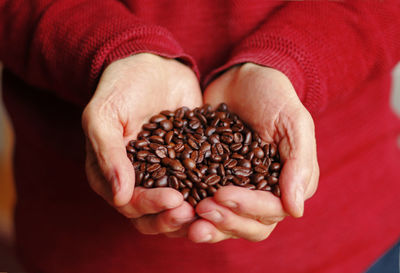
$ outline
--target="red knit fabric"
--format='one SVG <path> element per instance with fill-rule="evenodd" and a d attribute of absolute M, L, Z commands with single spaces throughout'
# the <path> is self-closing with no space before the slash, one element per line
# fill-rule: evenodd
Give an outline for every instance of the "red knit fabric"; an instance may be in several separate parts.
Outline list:
<path fill-rule="evenodd" d="M 400 189 L 400 153 L 397 141 L 400 131 L 400 123 L 389 107 L 390 71 L 400 57 L 400 3 L 396 1 L 306 2 L 250 1 L 164 0 L 85 1 L 81 0 L 11 0 L 0 2 L 0 59 L 5 67 L 3 89 L 5 101 L 11 115 L 16 135 L 15 166 L 18 200 L 15 215 L 18 253 L 29 272 L 86 272 L 285 272 L 324 273 L 362 272 L 400 237 L 399 195 Z M 302 101 L 312 114 L 315 122 L 321 177 L 317 194 L 306 203 L 305 216 L 300 219 L 285 219 L 266 241 L 253 243 L 242 240 L 230 240 L 213 245 L 195 244 L 183 239 L 168 239 L 161 236 L 144 236 L 135 231 L 127 219 L 120 215 L 89 188 L 84 171 L 84 138 L 80 125 L 80 114 L 95 88 L 102 71 L 110 62 L 140 52 L 149 52 L 180 60 L 194 69 L 204 87 L 226 69 L 239 63 L 252 62 L 279 69 L 289 77 Z"/>

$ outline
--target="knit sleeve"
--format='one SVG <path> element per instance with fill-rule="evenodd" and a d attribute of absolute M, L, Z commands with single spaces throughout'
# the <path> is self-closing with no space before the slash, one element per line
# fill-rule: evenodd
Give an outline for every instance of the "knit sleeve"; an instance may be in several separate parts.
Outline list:
<path fill-rule="evenodd" d="M 363 81 L 389 71 L 400 58 L 400 1 L 386 1 L 296 1 L 284 3 L 256 30 L 237 45 L 233 51 L 230 60 L 207 76 L 205 85 L 231 66 L 242 63 L 251 62 L 279 70 L 286 74 L 291 81 L 302 102 L 312 114 L 320 112 L 332 101 L 354 91 Z"/>
<path fill-rule="evenodd" d="M 154 53 L 165 57 L 176 58 L 189 65 L 197 72 L 192 58 L 185 53 L 169 31 L 162 27 L 149 24 L 136 17 L 127 7 L 117 0 L 98 0 L 94 1 L 80 0 L 8 0 L 0 2 L 0 59 L 9 70 L 31 85 L 54 92 L 58 96 L 64 99 L 84 106 L 89 100 L 103 69 L 113 61 L 135 53 L 144 52 Z"/>

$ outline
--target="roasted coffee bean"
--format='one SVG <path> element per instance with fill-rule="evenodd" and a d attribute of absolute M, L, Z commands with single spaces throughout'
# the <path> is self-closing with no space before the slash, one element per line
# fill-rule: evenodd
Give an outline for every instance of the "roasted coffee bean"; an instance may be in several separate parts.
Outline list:
<path fill-rule="evenodd" d="M 145 146 L 147 146 L 149 143 L 149 141 L 145 139 L 139 139 L 141 140 L 137 140 L 135 143 L 135 148 L 139 150 Z"/>
<path fill-rule="evenodd" d="M 191 206 L 195 207 L 197 205 L 197 201 L 191 196 L 190 195 L 187 199 L 187 200 Z"/>
<path fill-rule="evenodd" d="M 216 143 L 215 145 L 216 151 L 219 155 L 223 155 L 224 154 L 224 150 L 222 144 L 220 143 Z"/>
<path fill-rule="evenodd" d="M 231 157 L 234 159 L 240 160 L 244 159 L 244 156 L 240 154 L 236 153 L 233 153 Z"/>
<path fill-rule="evenodd" d="M 156 115 L 152 117 L 151 116 L 150 122 L 154 123 L 158 123 L 162 121 L 167 119 L 167 117 L 161 114 L 157 114 L 159 115 Z"/>
<path fill-rule="evenodd" d="M 151 131 L 146 130 L 142 130 L 138 135 L 138 139 L 146 138 L 147 137 L 151 135 Z"/>
<path fill-rule="evenodd" d="M 176 155 L 176 153 L 174 149 L 172 148 L 168 148 L 167 151 L 168 157 L 172 159 L 175 159 Z"/>
<path fill-rule="evenodd" d="M 176 171 L 172 171 L 170 172 L 178 178 L 178 179 L 183 180 L 187 178 L 187 175 L 183 172 Z"/>
<path fill-rule="evenodd" d="M 171 175 L 168 179 L 168 183 L 169 187 L 176 189 L 176 190 L 179 189 L 179 182 L 177 178 L 178 177 L 172 176 Z"/>
<path fill-rule="evenodd" d="M 250 161 L 246 159 L 243 159 L 239 161 L 238 165 L 246 168 L 251 168 L 251 166 L 252 166 Z"/>
<path fill-rule="evenodd" d="M 150 136 L 149 139 L 151 142 L 160 144 L 164 144 L 164 139 L 161 137 L 157 135 L 152 135 L 154 136 Z"/>
<path fill-rule="evenodd" d="M 165 175 L 155 181 L 155 186 L 158 187 L 167 187 L 168 185 L 168 176 Z"/>
<path fill-rule="evenodd" d="M 166 132 L 167 131 L 162 130 L 164 129 L 159 128 L 153 131 L 153 135 L 155 135 L 159 136 L 163 138 L 165 136 Z"/>
<path fill-rule="evenodd" d="M 170 187 L 180 191 L 185 199 L 193 206 L 208 196 L 213 196 L 218 189 L 224 186 L 233 185 L 244 187 L 251 190 L 258 190 L 269 191 L 280 197 L 279 176 L 282 166 L 276 143 L 263 143 L 258 133 L 253 131 L 234 114 L 229 111 L 227 105 L 223 104 L 215 111 L 208 104 L 191 110 L 186 107 L 182 107 L 173 112 L 166 110 L 150 118 L 149 122 L 142 126 L 143 130 L 138 135 L 137 140 L 130 141 L 125 149 L 135 171 L 135 185 L 148 188 L 161 187 Z"/>
<path fill-rule="evenodd" d="M 230 146 L 230 150 L 234 152 L 237 152 L 242 149 L 243 146 L 242 143 L 235 143 Z"/>
<path fill-rule="evenodd" d="M 175 113 L 171 111 L 167 110 L 163 110 L 165 111 L 161 111 L 160 114 L 161 114 L 168 117 L 174 117 L 175 115 Z"/>
<path fill-rule="evenodd" d="M 198 129 L 201 125 L 201 122 L 197 119 L 193 119 L 189 121 L 189 127 L 194 130 Z"/>
<path fill-rule="evenodd" d="M 272 189 L 273 194 L 278 197 L 282 196 L 281 195 L 280 188 L 278 184 L 276 184 Z"/>
<path fill-rule="evenodd" d="M 221 177 L 215 174 L 212 174 L 208 175 L 205 179 L 205 183 L 207 183 L 209 185 L 214 185 L 218 183 L 221 179 Z"/>
<path fill-rule="evenodd" d="M 162 159 L 166 157 L 167 155 L 167 151 L 164 149 L 160 149 L 162 148 L 155 150 L 155 152 L 154 152 L 158 157 Z"/>
<path fill-rule="evenodd" d="M 161 168 L 161 165 L 157 163 L 149 165 L 148 164 L 146 171 L 150 173 L 154 172 L 155 171 L 156 171 Z"/>
<path fill-rule="evenodd" d="M 183 164 L 186 169 L 191 170 L 195 168 L 196 166 L 196 162 L 190 158 L 187 158 L 183 160 Z"/>
<path fill-rule="evenodd" d="M 166 168 L 164 167 L 157 169 L 156 171 L 152 173 L 152 178 L 157 180 L 158 179 L 162 178 L 161 177 L 165 176 L 166 172 Z"/>
<path fill-rule="evenodd" d="M 232 168 L 234 174 L 236 175 L 245 176 L 249 176 L 252 172 L 253 171 L 249 168 L 244 167 L 240 166 L 235 166 L 237 167 Z"/>
<path fill-rule="evenodd" d="M 237 160 L 231 158 L 226 160 L 225 160 L 223 164 L 224 167 L 228 169 L 230 169 L 236 166 L 238 162 L 237 161 Z"/>
<path fill-rule="evenodd" d="M 277 152 L 277 146 L 273 143 L 272 142 L 269 146 L 269 157 L 272 158 L 276 156 Z"/>
<path fill-rule="evenodd" d="M 257 184 L 256 182 L 256 189 L 260 190 L 264 188 L 268 185 L 268 182 L 264 179 L 260 180 Z"/>
<path fill-rule="evenodd" d="M 233 135 L 233 139 L 235 143 L 242 143 L 243 141 L 243 135 L 241 133 L 237 132 L 236 131 Z"/>
<path fill-rule="evenodd" d="M 251 162 L 252 162 L 252 165 L 255 166 L 261 165 L 263 163 L 262 160 L 262 159 L 255 157 L 254 157 Z"/>
<path fill-rule="evenodd" d="M 201 199 L 201 198 L 198 192 L 198 189 L 194 188 L 192 188 L 191 191 L 191 195 L 195 200 L 199 202 Z"/>
<path fill-rule="evenodd" d="M 181 194 L 183 195 L 184 200 L 187 200 L 189 196 L 190 192 L 190 189 L 188 188 L 183 188 L 185 189 L 181 190 Z"/>
<path fill-rule="evenodd" d="M 277 162 L 275 162 L 271 164 L 269 168 L 271 171 L 271 172 L 275 172 L 280 170 L 281 166 L 281 164 Z"/>
<path fill-rule="evenodd" d="M 171 144 L 172 139 L 174 134 L 173 131 L 168 131 L 170 132 L 166 133 L 165 138 L 164 136 L 165 143 L 169 144 L 170 142 Z"/>
<path fill-rule="evenodd" d="M 216 194 L 217 189 L 215 187 L 211 186 L 209 186 L 206 190 L 209 196 L 214 196 L 215 192 Z"/>
<path fill-rule="evenodd" d="M 243 144 L 246 145 L 250 145 L 252 141 L 252 135 L 251 131 L 247 131 L 244 138 Z"/>
<path fill-rule="evenodd" d="M 203 199 L 207 197 L 207 195 L 208 195 L 206 190 L 202 188 L 197 190 L 199 191 L 198 192 L 201 198 Z M 207 188 L 205 189 L 208 189 L 208 185 Z"/>
<path fill-rule="evenodd" d="M 160 122 L 160 126 L 163 130 L 167 131 L 167 132 L 172 130 L 173 128 L 173 123 L 169 120 L 164 120 Z"/>
<path fill-rule="evenodd" d="M 197 183 L 201 182 L 200 178 L 192 171 L 187 171 L 186 173 L 188 177 L 192 182 Z"/>
<path fill-rule="evenodd" d="M 152 188 L 154 184 L 155 181 L 154 180 L 150 178 L 151 179 L 148 179 L 143 183 L 143 187 L 148 188 Z"/>
<path fill-rule="evenodd" d="M 253 173 L 252 179 L 252 183 L 254 184 L 258 184 L 259 182 L 265 178 L 266 177 L 262 174 L 258 173 L 254 174 Z"/>
<path fill-rule="evenodd" d="M 211 144 L 215 144 L 220 142 L 220 138 L 219 135 L 214 134 L 212 135 L 208 138 L 208 139 Z"/>
<path fill-rule="evenodd" d="M 262 149 L 259 147 L 254 148 L 253 150 L 255 157 L 260 158 L 258 159 L 262 159 L 264 157 L 264 153 Z"/>
<path fill-rule="evenodd" d="M 255 172 L 258 173 L 263 174 L 261 175 L 266 175 L 268 172 L 268 168 L 263 165 L 257 165 L 254 169 Z"/>
<path fill-rule="evenodd" d="M 145 161 L 147 156 L 151 153 L 145 150 L 140 150 L 142 151 L 137 152 L 136 156 L 137 160 L 141 161 Z"/>
<path fill-rule="evenodd" d="M 142 128 L 145 130 L 153 131 L 154 130 L 158 128 L 158 125 L 155 123 L 145 123 L 147 124 L 143 124 Z"/>
<path fill-rule="evenodd" d="M 272 186 L 278 183 L 279 182 L 278 178 L 277 178 L 273 176 L 268 176 L 267 178 L 268 184 Z"/>

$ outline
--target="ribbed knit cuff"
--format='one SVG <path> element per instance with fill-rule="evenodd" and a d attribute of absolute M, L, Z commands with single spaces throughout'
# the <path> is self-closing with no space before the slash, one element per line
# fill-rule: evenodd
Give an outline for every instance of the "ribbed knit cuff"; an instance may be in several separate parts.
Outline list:
<path fill-rule="evenodd" d="M 103 70 L 111 63 L 117 60 L 139 53 L 150 53 L 161 56 L 166 58 L 175 59 L 183 63 L 191 68 L 200 80 L 200 74 L 197 66 L 193 58 L 189 55 L 185 53 L 181 47 L 168 31 L 160 27 L 153 26 L 155 27 L 146 27 L 139 29 L 128 30 L 117 35 L 103 45 L 97 52 L 91 65 L 91 70 L 90 77 L 91 81 L 98 81 L 99 78 Z"/>
<path fill-rule="evenodd" d="M 321 82 L 318 74 L 311 57 L 299 46 L 290 41 L 278 36 L 270 36 L 254 35 L 235 48 L 228 62 L 222 66 L 214 70 L 205 78 L 204 85 L 208 85 L 213 80 L 226 70 L 235 65 L 249 62 L 264 66 L 273 68 L 280 71 L 286 75 L 293 85 L 301 101 L 310 112 L 314 113 L 318 111 L 321 105 L 323 99 L 321 95 Z"/>

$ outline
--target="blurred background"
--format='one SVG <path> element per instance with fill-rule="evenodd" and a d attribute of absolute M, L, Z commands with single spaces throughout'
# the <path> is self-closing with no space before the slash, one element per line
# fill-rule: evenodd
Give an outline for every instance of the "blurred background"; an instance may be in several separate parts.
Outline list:
<path fill-rule="evenodd" d="M 12 170 L 12 160 L 13 138 L 12 128 L 3 105 L 0 98 L 0 272 L 23 272 L 16 259 L 14 254 L 13 247 L 14 234 L 13 231 L 13 207 L 16 201 L 15 190 L 14 190 Z M 393 72 L 393 87 L 391 99 L 391 104 L 398 116 L 400 117 L 400 62 Z M 1 82 L 1 74 L 2 67 L 0 62 L 0 84 Z M 400 137 L 399 135 L 398 144 L 400 148 Z M 0 86 L 0 95 L 1 93 L 1 84 Z"/>

